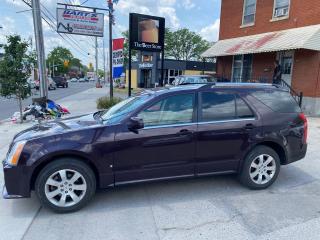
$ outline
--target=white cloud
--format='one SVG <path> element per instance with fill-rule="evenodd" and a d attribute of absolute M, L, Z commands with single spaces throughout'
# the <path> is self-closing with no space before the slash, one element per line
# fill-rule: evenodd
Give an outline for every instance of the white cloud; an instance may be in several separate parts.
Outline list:
<path fill-rule="evenodd" d="M 182 5 L 185 9 L 189 10 L 195 7 L 197 5 L 193 2 L 191 1 L 193 0 L 184 0 L 182 4 Z"/>
<path fill-rule="evenodd" d="M 214 23 L 201 29 L 199 33 L 205 39 L 211 42 L 214 42 L 218 40 L 219 34 L 220 23 L 220 19 L 216 19 Z"/>
<path fill-rule="evenodd" d="M 160 0 L 162 1 L 155 0 L 151 0 L 147 1 L 143 0 L 122 0 L 115 6 L 115 10 L 120 12 L 122 14 L 127 16 L 129 12 L 141 13 L 142 14 L 156 15 L 161 16 L 166 18 L 168 27 L 175 28 L 175 29 L 180 27 L 180 21 L 178 17 L 177 16 L 175 8 L 176 2 L 176 0 Z"/>

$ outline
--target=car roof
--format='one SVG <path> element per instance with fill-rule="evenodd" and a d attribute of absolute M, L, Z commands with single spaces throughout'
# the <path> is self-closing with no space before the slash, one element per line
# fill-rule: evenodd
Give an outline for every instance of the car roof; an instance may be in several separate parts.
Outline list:
<path fill-rule="evenodd" d="M 272 90 L 287 91 L 287 90 L 279 86 L 271 84 L 257 83 L 208 83 L 206 84 L 190 84 L 168 87 L 164 87 L 152 89 L 149 89 L 145 90 L 139 94 L 137 95 L 160 95 L 168 93 L 180 92 L 196 90 L 209 90 L 213 89 L 226 90 L 231 90 L 248 91 L 268 90 Z"/>

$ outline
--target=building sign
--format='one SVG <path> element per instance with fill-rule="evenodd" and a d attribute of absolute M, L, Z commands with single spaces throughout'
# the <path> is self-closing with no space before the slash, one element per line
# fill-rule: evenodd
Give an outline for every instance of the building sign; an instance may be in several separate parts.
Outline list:
<path fill-rule="evenodd" d="M 165 24 L 165 19 L 160 17 L 130 13 L 130 44 L 131 49 L 139 50 L 144 51 L 149 51 L 158 52 L 163 51 L 164 46 Z"/>
<path fill-rule="evenodd" d="M 63 33 L 94 36 L 103 37 L 104 27 L 104 14 L 70 9 L 61 8 L 57 8 L 57 32 Z"/>
<path fill-rule="evenodd" d="M 153 64 L 149 63 L 141 63 L 140 65 L 139 63 L 139 68 L 142 69 L 153 68 Z"/>
<path fill-rule="evenodd" d="M 113 79 L 120 78 L 123 72 L 124 58 L 123 54 L 124 42 L 125 39 L 124 38 L 120 38 L 118 39 L 113 39 L 113 49 L 112 53 L 113 57 Z"/>

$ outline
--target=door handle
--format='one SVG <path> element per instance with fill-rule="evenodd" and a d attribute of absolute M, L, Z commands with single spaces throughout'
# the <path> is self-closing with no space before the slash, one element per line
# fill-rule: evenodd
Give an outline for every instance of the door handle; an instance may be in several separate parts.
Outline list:
<path fill-rule="evenodd" d="M 246 124 L 244 127 L 245 130 L 252 130 L 253 129 L 257 127 L 253 124 Z"/>
<path fill-rule="evenodd" d="M 194 132 L 192 131 L 187 129 L 183 129 L 178 132 L 182 135 L 188 134 L 192 134 Z"/>

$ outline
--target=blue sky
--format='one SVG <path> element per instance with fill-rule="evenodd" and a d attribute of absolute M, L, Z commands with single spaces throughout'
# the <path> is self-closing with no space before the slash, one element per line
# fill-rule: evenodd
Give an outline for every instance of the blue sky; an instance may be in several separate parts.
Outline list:
<path fill-rule="evenodd" d="M 121 37 L 121 32 L 128 28 L 128 18 L 129 12 L 133 12 L 161 16 L 166 17 L 166 25 L 172 29 L 187 28 L 200 34 L 206 39 L 210 41 L 216 41 L 218 38 L 220 10 L 220 0 L 119 0 L 119 4 L 115 5 L 116 24 L 114 27 L 114 37 Z M 0 26 L 4 27 L 0 31 L 0 43 L 4 43 L 6 34 L 19 34 L 26 39 L 33 38 L 33 25 L 31 11 L 21 13 L 16 12 L 26 10 L 30 8 L 21 0 L 1 0 L 0 11 L 2 17 L 0 21 Z M 67 40 L 62 39 L 47 23 L 43 22 L 43 26 L 45 42 L 46 54 L 56 46 L 63 46 L 69 48 L 75 56 L 81 59 L 84 64 L 88 64 L 89 62 L 93 62 L 94 45 L 94 39 L 90 37 L 79 36 L 73 35 L 69 37 L 65 37 Z M 44 10 L 48 16 L 54 20 L 49 13 L 55 15 L 55 10 L 57 6 L 57 2 L 63 2 L 77 4 L 81 3 L 85 0 L 40 0 Z M 106 0 L 90 0 L 84 5 L 107 8 Z M 99 64 L 102 65 L 102 38 L 99 39 L 100 51 Z M 108 41 L 107 37 L 103 40 Z M 89 56 L 85 53 L 91 53 Z M 106 17 L 106 24 L 108 20 Z"/>

